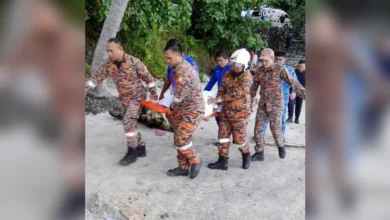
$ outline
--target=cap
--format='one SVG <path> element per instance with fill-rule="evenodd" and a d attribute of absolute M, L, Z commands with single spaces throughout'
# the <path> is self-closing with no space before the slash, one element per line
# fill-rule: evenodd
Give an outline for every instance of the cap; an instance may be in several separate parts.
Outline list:
<path fill-rule="evenodd" d="M 261 53 L 260 58 L 258 59 L 263 60 L 263 59 L 266 60 L 274 58 L 274 52 L 273 50 L 269 48 L 266 48 L 262 50 Z"/>

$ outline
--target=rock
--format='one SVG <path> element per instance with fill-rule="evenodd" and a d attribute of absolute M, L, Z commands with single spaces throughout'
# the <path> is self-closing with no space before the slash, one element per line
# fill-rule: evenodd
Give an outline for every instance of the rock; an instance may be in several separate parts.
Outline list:
<path fill-rule="evenodd" d="M 169 214 L 167 213 L 162 214 L 161 217 L 160 215 L 161 219 L 169 218 Z"/>
<path fill-rule="evenodd" d="M 89 213 L 94 216 L 98 218 L 112 219 L 119 220 L 140 220 L 144 219 L 144 213 L 140 210 L 123 201 L 125 201 L 122 197 L 107 194 L 103 195 L 96 193 L 91 196 L 87 204 L 87 208 Z"/>
<path fill-rule="evenodd" d="M 85 112 L 88 113 L 86 114 L 91 113 L 95 115 L 99 113 L 105 112 L 112 108 L 113 108 L 117 105 L 118 101 L 118 98 L 113 96 L 101 97 L 97 97 L 93 95 L 88 93 L 85 98 Z"/>

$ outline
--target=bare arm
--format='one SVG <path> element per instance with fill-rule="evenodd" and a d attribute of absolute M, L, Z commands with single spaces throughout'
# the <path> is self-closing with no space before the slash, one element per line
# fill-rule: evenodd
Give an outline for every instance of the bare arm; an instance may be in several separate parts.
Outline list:
<path fill-rule="evenodd" d="M 164 82 L 163 88 L 162 88 L 159 99 L 160 99 L 160 100 L 164 98 L 164 95 L 165 93 L 171 85 L 171 83 L 169 79 L 165 79 Z"/>

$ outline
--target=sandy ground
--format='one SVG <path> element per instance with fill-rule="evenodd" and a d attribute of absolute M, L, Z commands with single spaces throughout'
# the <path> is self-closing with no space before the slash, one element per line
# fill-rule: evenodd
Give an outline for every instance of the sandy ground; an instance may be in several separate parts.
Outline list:
<path fill-rule="evenodd" d="M 112 118 L 108 113 L 86 116 L 86 199 L 87 219 L 160 219 L 217 220 L 221 219 L 228 220 L 244 219 L 248 220 L 269 219 L 304 219 L 305 209 L 304 201 L 305 179 L 305 151 L 303 147 L 305 143 L 305 116 L 303 111 L 301 118 L 301 124 L 288 123 L 286 134 L 286 145 L 297 146 L 287 148 L 287 157 L 283 160 L 279 159 L 277 149 L 272 145 L 273 139 L 268 129 L 266 142 L 272 144 L 265 149 L 265 161 L 252 163 L 251 167 L 247 170 L 241 168 L 242 159 L 238 150 L 233 145 L 230 149 L 229 171 L 209 170 L 206 165 L 217 160 L 217 147 L 211 144 L 217 140 L 217 126 L 215 120 L 201 123 L 194 135 L 193 142 L 203 161 L 203 166 L 198 177 L 192 180 L 186 177 L 170 177 L 166 175 L 166 171 L 177 166 L 176 151 L 173 146 L 173 134 L 168 132 L 163 136 L 155 136 L 155 131 L 139 123 L 139 128 L 147 145 L 147 157 L 138 159 L 136 163 L 126 167 L 119 166 L 118 162 L 126 152 L 126 140 L 121 122 Z M 256 114 L 252 114 L 248 128 L 248 137 L 253 137 L 254 118 Z M 110 85 L 113 95 L 116 90 Z M 250 141 L 252 153 L 254 144 Z"/>

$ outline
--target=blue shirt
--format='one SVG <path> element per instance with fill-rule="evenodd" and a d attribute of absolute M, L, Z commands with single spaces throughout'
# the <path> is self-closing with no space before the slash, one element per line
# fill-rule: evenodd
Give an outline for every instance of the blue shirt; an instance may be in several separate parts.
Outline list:
<path fill-rule="evenodd" d="M 303 87 L 305 87 L 305 71 L 301 72 L 298 71 L 298 69 L 296 69 L 295 72 L 297 76 L 298 80 Z"/>
<path fill-rule="evenodd" d="M 167 71 L 167 79 L 170 80 L 171 84 L 171 90 L 172 94 L 173 92 L 176 88 L 176 84 L 175 79 L 173 72 L 173 68 L 170 66 L 168 66 Z M 183 56 L 185 60 L 191 64 L 196 70 L 196 71 L 199 75 L 199 69 L 197 64 L 196 61 L 189 56 L 184 54 Z"/>
<path fill-rule="evenodd" d="M 231 68 L 230 64 L 228 64 L 223 68 L 222 68 L 218 65 L 216 66 L 210 79 L 204 90 L 209 91 L 211 91 L 217 81 L 218 88 L 220 88 L 222 81 L 223 78 L 226 72 L 230 70 Z"/>
<path fill-rule="evenodd" d="M 293 90 L 291 89 L 290 91 L 290 85 L 283 80 L 282 81 L 282 90 L 286 101 L 286 98 L 288 101 L 288 97 L 290 93 Z M 291 66 L 285 64 L 284 67 L 286 67 L 286 68 L 291 75 L 294 79 L 294 80 L 298 81 L 297 77 L 294 70 Z"/>

